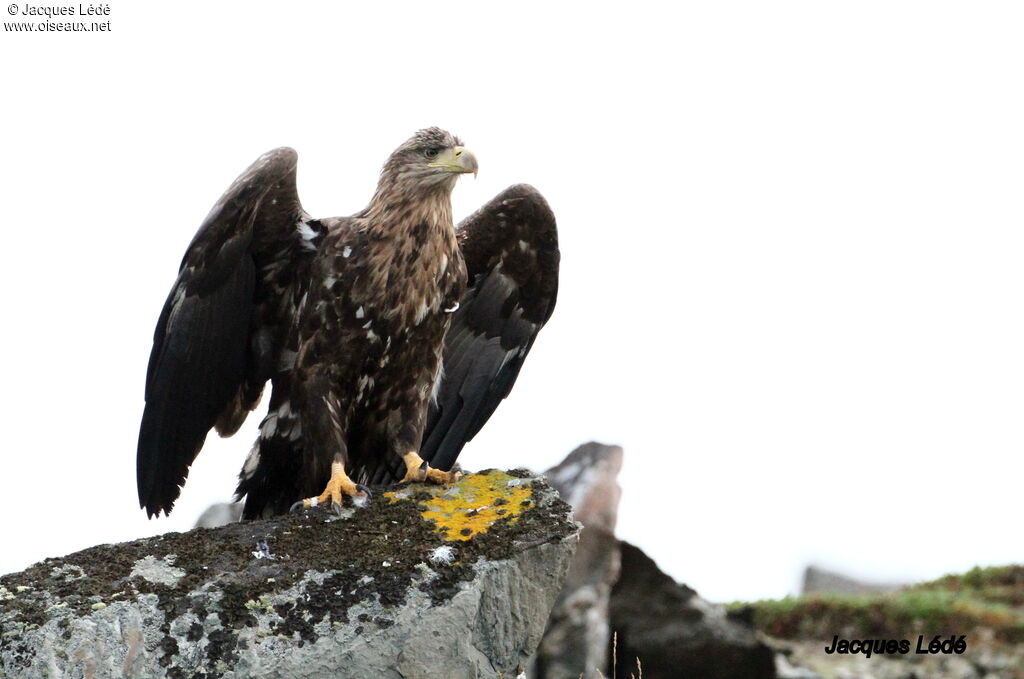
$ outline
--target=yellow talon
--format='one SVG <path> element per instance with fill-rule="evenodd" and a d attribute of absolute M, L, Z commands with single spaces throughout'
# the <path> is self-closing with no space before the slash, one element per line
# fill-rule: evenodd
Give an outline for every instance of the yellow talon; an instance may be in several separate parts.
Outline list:
<path fill-rule="evenodd" d="M 406 473 L 401 482 L 430 482 L 440 484 L 446 484 L 457 482 L 463 475 L 457 471 L 445 472 L 431 467 L 415 451 L 411 451 L 402 457 L 407 469 Z"/>
<path fill-rule="evenodd" d="M 328 501 L 342 507 L 343 496 L 349 495 L 357 506 L 362 506 L 369 498 L 369 494 L 360 490 L 358 486 L 351 480 L 345 471 L 342 463 L 334 462 L 331 466 L 331 476 L 323 492 L 318 496 L 304 499 L 300 502 L 302 507 L 315 507 Z"/>

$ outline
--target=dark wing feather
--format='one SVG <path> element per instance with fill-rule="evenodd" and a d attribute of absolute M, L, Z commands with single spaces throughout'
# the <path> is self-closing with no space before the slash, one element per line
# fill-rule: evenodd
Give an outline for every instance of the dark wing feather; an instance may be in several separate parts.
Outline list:
<path fill-rule="evenodd" d="M 420 455 L 434 466 L 448 471 L 467 442 L 472 439 L 511 390 L 537 335 L 552 313 L 557 295 L 559 256 L 555 218 L 543 197 L 532 186 L 513 185 L 464 221 L 459 228 L 459 237 L 469 276 L 469 287 L 454 315 L 445 342 L 442 379 L 435 403 L 431 405 Z"/>
<path fill-rule="evenodd" d="M 270 378 L 281 346 L 277 326 L 283 326 L 288 305 L 284 297 L 290 294 L 303 249 L 296 228 L 303 215 L 295 185 L 296 152 L 284 147 L 265 154 L 240 176 L 212 209 L 189 246 L 157 324 L 147 374 L 144 409 L 137 451 L 137 479 L 140 505 L 151 515 L 169 512 L 210 429 L 216 426 L 223 436 L 233 434 L 258 401 L 265 381 Z"/>

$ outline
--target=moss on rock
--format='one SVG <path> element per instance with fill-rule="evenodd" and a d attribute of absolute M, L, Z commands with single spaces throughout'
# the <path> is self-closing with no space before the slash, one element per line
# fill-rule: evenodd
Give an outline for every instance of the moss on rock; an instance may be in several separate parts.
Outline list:
<path fill-rule="evenodd" d="M 326 635 L 360 635 L 389 628 L 411 596 L 427 596 L 431 606 L 441 606 L 475 578 L 481 562 L 508 559 L 525 549 L 560 541 L 576 532 L 567 507 L 542 481 L 526 474 L 491 471 L 467 476 L 450 487 L 408 486 L 376 495 L 368 507 L 345 511 L 342 519 L 323 507 L 273 519 L 164 535 L 116 545 L 103 545 L 35 564 L 24 571 L 0 577 L 0 669 L 21 670 L 35 666 L 40 636 L 32 631 L 47 625 L 66 642 L 75 635 L 80 620 L 136 620 L 146 632 L 145 651 L 156 656 L 168 675 L 221 677 L 239 662 L 241 653 L 254 641 L 276 639 L 301 647 Z M 454 540 L 455 559 L 430 560 L 431 553 Z"/>

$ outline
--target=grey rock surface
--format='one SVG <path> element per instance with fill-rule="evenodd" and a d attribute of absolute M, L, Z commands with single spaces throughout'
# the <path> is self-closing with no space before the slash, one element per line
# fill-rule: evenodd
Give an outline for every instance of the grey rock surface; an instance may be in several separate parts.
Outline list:
<path fill-rule="evenodd" d="M 776 673 L 774 653 L 757 635 L 749 621 L 740 616 L 728 614 L 723 607 L 704 600 L 693 590 L 675 581 L 660 570 L 654 562 L 635 546 L 621 542 L 621 573 L 611 595 L 611 624 L 617 635 L 617 673 L 613 679 L 627 679 L 638 674 L 636 660 L 641 662 L 643 679 L 676 679 L 680 677 L 699 677 L 703 679 L 775 679 Z"/>
<path fill-rule="evenodd" d="M 568 455 L 563 462 L 544 473 L 548 481 L 573 508 L 575 519 L 583 524 L 579 545 L 564 585 L 552 611 L 545 633 L 527 676 L 531 679 L 596 678 L 607 675 L 606 661 L 611 637 L 609 622 L 609 606 L 611 589 L 619 575 L 619 543 L 615 536 L 615 527 L 621 491 L 617 481 L 623 458 L 623 448 L 591 442 L 581 446 Z"/>
<path fill-rule="evenodd" d="M 58 559 L 48 559 L 21 572 L 0 577 L 0 677 L 15 679 L 196 677 L 309 679 L 344 677 L 399 679 L 515 677 L 539 642 L 549 612 L 569 566 L 578 533 L 567 506 L 543 481 L 521 471 L 474 474 L 449 487 L 410 486 L 375 496 L 371 506 L 337 517 L 322 508 L 275 519 L 165 535 L 117 545 L 102 545 Z"/>

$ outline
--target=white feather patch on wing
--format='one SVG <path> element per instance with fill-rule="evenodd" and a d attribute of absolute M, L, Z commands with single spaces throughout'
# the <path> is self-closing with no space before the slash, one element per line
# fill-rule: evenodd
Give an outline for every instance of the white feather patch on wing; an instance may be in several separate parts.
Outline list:
<path fill-rule="evenodd" d="M 505 368 L 506 365 L 515 357 L 519 354 L 519 350 L 513 350 L 509 351 L 506 351 L 503 357 L 502 356 L 502 361 L 498 369 L 499 371 Z"/>
<path fill-rule="evenodd" d="M 251 478 L 259 464 L 260 460 L 259 447 L 259 441 L 257 440 L 253 445 L 243 467 L 242 474 L 243 478 L 247 480 Z"/>
<path fill-rule="evenodd" d="M 316 245 L 312 242 L 320 235 L 312 229 L 304 220 L 297 225 L 297 231 L 300 237 L 302 246 L 307 249 L 312 250 L 317 250 Z"/>
<path fill-rule="evenodd" d="M 271 414 L 266 417 L 260 429 L 260 434 L 262 438 L 270 438 L 276 433 L 278 417 L 276 413 L 275 414 Z"/>
<path fill-rule="evenodd" d="M 431 392 L 431 401 L 436 404 L 444 375 L 444 369 L 443 362 L 439 364 L 438 369 Z"/>

